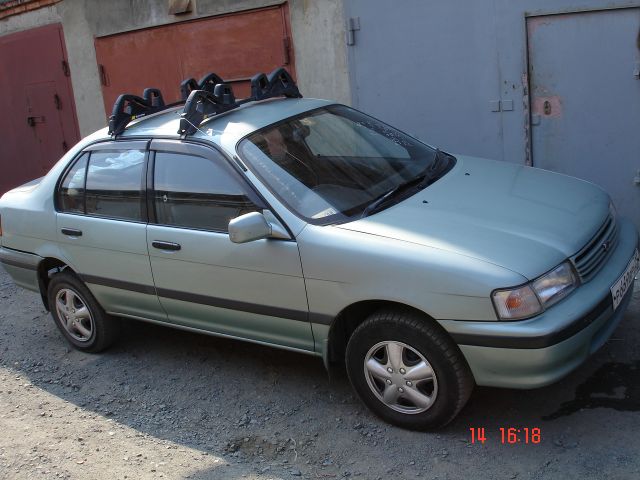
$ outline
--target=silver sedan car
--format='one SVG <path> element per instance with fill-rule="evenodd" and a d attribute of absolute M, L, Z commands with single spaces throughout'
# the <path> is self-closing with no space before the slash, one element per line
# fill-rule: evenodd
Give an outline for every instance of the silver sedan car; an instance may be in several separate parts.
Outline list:
<path fill-rule="evenodd" d="M 444 153 L 350 107 L 316 99 L 256 97 L 247 101 L 224 100 L 218 84 L 213 102 L 229 106 L 196 118 L 181 105 L 149 112 L 114 131 L 101 130 L 79 142 L 42 178 L 6 193 L 0 201 L 0 262 L 18 285 L 39 292 L 60 331 L 75 348 L 88 352 L 100 352 L 116 339 L 121 323 L 133 319 L 282 348 L 320 357 L 328 368 L 344 364 L 355 391 L 372 411 L 390 423 L 413 429 L 433 429 L 447 424 L 462 410 L 475 385 L 531 389 L 557 381 L 581 364 L 611 336 L 630 300 L 638 264 L 638 233 L 630 221 L 618 216 L 608 195 L 597 186 L 571 177 L 519 165 Z"/>

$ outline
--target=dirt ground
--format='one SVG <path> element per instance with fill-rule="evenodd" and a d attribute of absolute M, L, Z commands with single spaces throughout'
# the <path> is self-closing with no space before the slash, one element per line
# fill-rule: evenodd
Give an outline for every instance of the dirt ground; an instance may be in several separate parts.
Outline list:
<path fill-rule="evenodd" d="M 532 391 L 478 388 L 455 422 L 438 433 L 415 433 L 389 426 L 371 415 L 354 395 L 346 377 L 328 379 L 320 359 L 234 341 L 192 334 L 130 321 L 126 324 L 122 339 L 106 353 L 91 356 L 70 349 L 43 308 L 38 295 L 16 288 L 0 267 L 0 478 L 129 479 L 353 479 L 460 479 L 640 479 L 640 289 L 636 287 L 631 308 L 610 341 L 580 369 L 556 385 Z M 542 440 L 539 444 L 502 445 L 499 427 L 541 428 Z M 485 427 L 485 444 L 471 443 L 470 428 Z"/>

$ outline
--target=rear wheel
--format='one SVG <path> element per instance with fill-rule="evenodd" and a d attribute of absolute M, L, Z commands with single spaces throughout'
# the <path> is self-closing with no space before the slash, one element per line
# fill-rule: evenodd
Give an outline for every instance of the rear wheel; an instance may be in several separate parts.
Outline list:
<path fill-rule="evenodd" d="M 118 336 L 120 328 L 120 321 L 106 314 L 85 285 L 74 274 L 67 272 L 56 274 L 51 280 L 48 289 L 48 298 L 51 311 L 55 323 L 67 340 L 78 350 L 95 353 L 103 350 L 112 344 Z"/>
<path fill-rule="evenodd" d="M 473 377 L 458 347 L 440 328 L 414 312 L 402 311 L 382 311 L 373 314 L 355 330 L 348 343 L 346 355 L 347 369 L 352 385 L 363 401 L 372 411 L 385 420 L 401 427 L 418 430 L 432 429 L 444 426 L 454 418 L 467 402 L 474 385 Z"/>

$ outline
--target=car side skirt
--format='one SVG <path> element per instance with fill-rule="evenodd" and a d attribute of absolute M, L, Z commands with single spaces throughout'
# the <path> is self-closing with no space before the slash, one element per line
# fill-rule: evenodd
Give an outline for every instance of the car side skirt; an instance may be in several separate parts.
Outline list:
<path fill-rule="evenodd" d="M 123 315 L 116 312 L 108 312 L 107 313 L 124 318 L 146 322 L 190 332 L 204 334 L 217 337 L 242 341 L 251 343 L 309 355 L 317 357 L 321 356 L 321 353 L 311 350 L 302 349 L 283 345 L 256 340 L 244 337 L 236 336 L 198 328 L 172 323 L 168 321 L 162 321 L 131 315 Z"/>

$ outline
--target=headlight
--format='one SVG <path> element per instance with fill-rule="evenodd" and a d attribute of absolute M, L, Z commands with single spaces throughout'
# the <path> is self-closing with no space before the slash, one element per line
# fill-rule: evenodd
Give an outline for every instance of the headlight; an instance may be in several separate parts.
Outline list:
<path fill-rule="evenodd" d="M 577 279 L 569 262 L 565 262 L 553 270 L 534 281 L 532 285 L 535 291 L 544 307 L 549 307 L 569 294 L 577 285 Z"/>
<path fill-rule="evenodd" d="M 570 263 L 566 261 L 548 273 L 529 283 L 516 288 L 495 290 L 492 295 L 492 300 L 500 320 L 515 320 L 527 318 L 536 315 L 565 297 L 575 289 L 578 284 L 577 278 Z"/>

